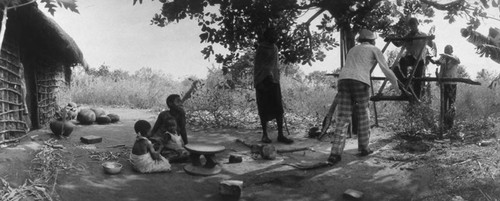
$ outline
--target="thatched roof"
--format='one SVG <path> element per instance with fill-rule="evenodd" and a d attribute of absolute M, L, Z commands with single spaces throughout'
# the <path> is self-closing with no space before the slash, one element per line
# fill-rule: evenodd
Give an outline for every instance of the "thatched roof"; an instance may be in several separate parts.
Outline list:
<path fill-rule="evenodd" d="M 38 58 L 43 58 L 51 63 L 63 65 L 66 69 L 76 65 L 81 65 L 87 69 L 87 64 L 84 59 L 83 54 L 73 39 L 52 19 L 48 17 L 41 11 L 37 7 L 36 3 L 35 3 L 24 6 L 10 10 L 8 14 L 9 18 L 7 24 L 7 31 L 13 30 L 18 33 L 20 44 L 20 49 L 21 53 L 26 55 L 31 59 L 38 60 Z"/>

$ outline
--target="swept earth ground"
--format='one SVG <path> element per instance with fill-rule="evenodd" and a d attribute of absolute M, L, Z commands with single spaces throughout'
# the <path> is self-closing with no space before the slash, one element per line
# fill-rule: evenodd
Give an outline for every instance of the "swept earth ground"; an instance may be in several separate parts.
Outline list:
<path fill-rule="evenodd" d="M 301 162 L 312 163 L 325 161 L 329 153 L 330 144 L 328 139 L 321 141 L 307 137 L 307 128 L 297 128 L 289 131 L 296 142 L 290 146 L 272 142 L 279 149 L 298 147 L 309 147 L 315 150 L 281 154 L 274 160 L 264 160 L 251 154 L 249 148 L 234 141 L 238 138 L 250 143 L 257 143 L 261 136 L 260 129 L 211 129 L 189 128 L 188 133 L 191 143 L 206 143 L 226 146 L 226 150 L 216 156 L 222 168 L 222 173 L 212 176 L 196 176 L 185 173 L 183 168 L 187 163 L 172 163 L 172 173 L 140 174 L 133 171 L 127 159 L 136 136 L 133 130 L 133 124 L 141 118 L 154 123 L 157 114 L 146 110 L 119 108 L 105 108 L 106 112 L 119 114 L 121 119 L 118 123 L 103 125 L 77 125 L 68 139 L 56 139 L 48 128 L 32 131 L 21 142 L 0 148 L 0 177 L 4 180 L 0 196 L 13 195 L 15 190 L 25 187 L 39 177 L 47 178 L 41 185 L 53 200 L 75 201 L 84 200 L 136 201 L 143 200 L 201 201 L 206 200 L 210 201 L 227 200 L 219 195 L 219 182 L 228 179 L 244 181 L 241 201 L 291 201 L 352 200 L 342 195 L 348 188 L 363 192 L 363 200 L 500 200 L 500 165 L 499 146 L 496 140 L 499 126 L 482 130 L 464 131 L 465 135 L 463 140 L 409 141 L 401 139 L 384 127 L 372 128 L 371 145 L 375 153 L 366 157 L 357 157 L 357 139 L 348 139 L 342 162 L 334 166 L 308 170 L 300 170 L 286 164 Z M 112 175 L 105 174 L 101 165 L 105 161 L 118 161 L 124 165 L 120 174 Z M 104 137 L 101 143 L 89 145 L 80 142 L 80 136 L 93 135 Z M 243 155 L 243 163 L 228 163 L 228 156 L 233 153 Z M 494 141 L 480 144 L 482 139 L 476 136 L 493 136 Z M 25 193 L 17 193 L 20 200 L 36 200 L 33 195 L 22 198 Z M 271 135 L 275 141 L 276 131 L 271 130 Z M 51 145 L 63 145 L 63 149 L 55 148 Z M 50 172 L 46 162 L 53 166 Z M 481 132 L 493 135 L 476 135 Z M 47 160 L 49 152 L 52 160 Z"/>

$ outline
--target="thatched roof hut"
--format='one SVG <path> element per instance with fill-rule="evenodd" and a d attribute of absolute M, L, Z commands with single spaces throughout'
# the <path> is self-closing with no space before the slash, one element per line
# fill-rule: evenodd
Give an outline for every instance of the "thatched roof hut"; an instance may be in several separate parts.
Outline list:
<path fill-rule="evenodd" d="M 69 86 L 71 75 L 71 67 L 78 65 L 87 66 L 82 53 L 73 39 L 50 18 L 38 9 L 36 3 L 9 10 L 5 36 L 0 55 L 0 137 L 10 138 L 24 134 L 29 129 L 38 128 L 47 124 L 58 108 L 63 90 Z"/>

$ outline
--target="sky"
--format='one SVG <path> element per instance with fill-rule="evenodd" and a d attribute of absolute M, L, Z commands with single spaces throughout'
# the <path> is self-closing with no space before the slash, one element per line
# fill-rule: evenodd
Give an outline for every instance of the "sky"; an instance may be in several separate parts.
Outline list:
<path fill-rule="evenodd" d="M 150 24 L 151 17 L 160 11 L 162 5 L 158 0 L 152 1 L 144 0 L 142 4 L 132 5 L 132 0 L 82 0 L 77 2 L 79 14 L 58 7 L 53 17 L 46 12 L 48 16 L 54 19 L 76 42 L 82 51 L 86 60 L 90 67 L 97 68 L 102 65 L 107 65 L 112 70 L 121 69 L 132 73 L 143 67 L 147 67 L 169 74 L 174 78 L 181 80 L 193 75 L 199 78 L 205 78 L 208 73 L 208 68 L 221 67 L 212 60 L 204 60 L 200 51 L 208 44 L 201 44 L 199 36 L 200 30 L 195 21 L 185 20 L 162 27 Z M 437 16 L 431 25 L 421 25 L 420 29 L 426 33 L 432 25 L 436 25 L 436 41 L 438 53 L 442 53 L 445 45 L 450 44 L 454 46 L 454 53 L 460 58 L 468 73 L 473 79 L 479 70 L 485 69 L 496 74 L 500 73 L 500 65 L 487 58 L 483 58 L 476 54 L 473 45 L 469 43 L 460 34 L 460 29 L 466 27 L 464 19 L 451 24 Z M 331 72 L 340 67 L 339 47 L 331 51 L 326 52 L 327 56 L 324 62 L 315 62 L 312 66 L 306 65 L 300 67 L 306 74 L 315 70 Z M 489 27 L 495 27 L 500 28 L 500 21 L 486 20 L 478 30 L 487 36 Z M 385 44 L 382 40 L 378 40 L 376 45 L 381 49 Z M 428 66 L 428 72 L 434 72 L 436 66 Z M 39 3 L 40 10 L 46 11 L 43 5 Z"/>

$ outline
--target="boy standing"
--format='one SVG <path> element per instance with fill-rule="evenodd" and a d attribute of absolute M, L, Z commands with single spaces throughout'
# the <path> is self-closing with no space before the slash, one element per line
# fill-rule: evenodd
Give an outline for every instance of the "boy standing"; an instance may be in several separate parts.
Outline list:
<path fill-rule="evenodd" d="M 452 54 L 453 52 L 453 48 L 451 45 L 447 45 L 444 50 L 444 54 L 440 54 L 441 57 L 437 60 L 433 60 L 431 57 L 427 59 L 432 63 L 440 66 L 439 77 L 442 78 L 454 78 L 458 77 L 458 64 L 460 64 L 460 61 L 458 57 Z M 443 86 L 441 87 L 444 92 L 444 122 L 444 126 L 446 130 L 451 129 L 454 123 L 455 109 L 454 102 L 455 104 L 456 96 L 457 84 L 454 82 L 449 81 L 445 82 L 442 82 Z"/>

